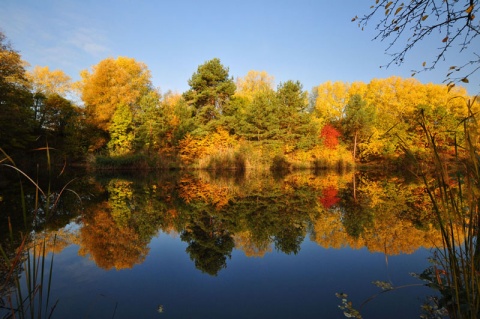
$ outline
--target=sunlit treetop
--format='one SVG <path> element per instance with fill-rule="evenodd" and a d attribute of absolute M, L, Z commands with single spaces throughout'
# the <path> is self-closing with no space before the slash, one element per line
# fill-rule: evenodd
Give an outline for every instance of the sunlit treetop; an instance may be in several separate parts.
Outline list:
<path fill-rule="evenodd" d="M 45 95 L 56 94 L 63 96 L 69 92 L 72 88 L 71 78 L 67 75 L 61 70 L 56 70 L 50 71 L 48 66 L 40 67 L 42 66 L 35 66 L 31 72 L 27 72 L 27 76 L 29 80 L 31 86 L 34 93 L 41 93 Z"/>
<path fill-rule="evenodd" d="M 110 122 L 117 107 L 122 104 L 132 107 L 139 102 L 142 97 L 152 90 L 151 77 L 150 72 L 145 64 L 132 58 L 124 57 L 118 57 L 117 59 L 109 58 L 100 61 L 97 65 L 93 66 L 91 71 L 85 70 L 81 72 L 80 91 L 82 99 L 86 106 L 87 113 L 94 119 L 98 127 L 106 130 L 110 127 Z"/>
<path fill-rule="evenodd" d="M 0 85 L 4 86 L 17 85 L 23 85 L 26 83 L 25 72 L 25 62 L 21 60 L 21 55 L 16 51 L 12 47 L 10 43 L 2 32 L 0 32 Z"/>
<path fill-rule="evenodd" d="M 250 70 L 247 74 L 243 77 L 238 78 L 236 82 L 237 88 L 235 95 L 246 98 L 251 101 L 256 94 L 267 92 L 273 90 L 274 77 L 270 75 L 265 71 Z"/>

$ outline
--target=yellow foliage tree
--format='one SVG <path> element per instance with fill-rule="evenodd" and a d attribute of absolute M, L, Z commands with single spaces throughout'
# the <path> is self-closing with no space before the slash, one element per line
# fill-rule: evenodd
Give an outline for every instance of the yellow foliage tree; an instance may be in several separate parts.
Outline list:
<path fill-rule="evenodd" d="M 250 231 L 249 230 L 241 232 L 237 232 L 234 237 L 236 250 L 237 249 L 243 250 L 247 257 L 256 257 L 263 258 L 266 253 L 270 253 L 272 250 L 272 246 L 270 242 L 265 242 L 261 243 L 255 242 L 255 241 Z"/>
<path fill-rule="evenodd" d="M 108 202 L 102 202 L 91 209 L 89 214 L 85 218 L 85 222 L 80 231 L 80 243 L 79 256 L 85 256 L 89 255 L 92 260 L 94 260 L 98 267 L 108 270 L 114 268 L 118 270 L 122 269 L 131 268 L 136 264 L 141 264 L 145 259 L 148 254 L 147 242 L 142 240 L 133 228 L 120 226 L 112 215 L 112 209 Z"/>
<path fill-rule="evenodd" d="M 216 132 L 206 136 L 197 138 L 187 133 L 184 139 L 180 143 L 179 147 L 180 151 L 180 157 L 183 163 L 188 165 L 196 162 L 198 163 L 204 158 L 211 155 L 225 153 L 234 150 L 239 147 L 239 143 L 234 136 L 231 136 L 227 131 L 219 127 Z"/>
<path fill-rule="evenodd" d="M 237 89 L 235 95 L 241 97 L 245 98 L 251 102 L 254 96 L 259 93 L 263 93 L 273 91 L 274 81 L 274 77 L 269 75 L 266 71 L 262 71 L 250 70 L 244 78 L 238 78 L 236 83 Z"/>
<path fill-rule="evenodd" d="M 64 96 L 72 90 L 72 85 L 71 78 L 62 71 L 60 70 L 55 70 L 51 71 L 48 66 L 35 66 L 33 70 L 26 73 L 27 77 L 29 81 L 33 92 L 43 94 L 47 96 L 53 94 L 57 94 L 61 96 Z"/>
<path fill-rule="evenodd" d="M 197 179 L 190 175 L 184 175 L 180 180 L 178 188 L 180 197 L 188 204 L 194 201 L 201 201 L 212 205 L 219 209 L 225 207 L 233 197 L 235 195 L 230 190 L 228 186 L 209 183 L 199 179 Z"/>
<path fill-rule="evenodd" d="M 315 102 L 315 114 L 324 122 L 342 122 L 345 117 L 345 107 L 353 96 L 358 95 L 369 106 L 375 109 L 376 115 L 375 122 L 367 139 L 359 144 L 361 158 L 367 158 L 404 153 L 397 147 L 400 140 L 415 152 L 421 152 L 424 147 L 423 136 L 414 130 L 420 109 L 427 108 L 432 117 L 431 121 L 435 122 L 441 119 L 442 123 L 437 125 L 443 127 L 444 131 L 451 131 L 467 114 L 467 101 L 470 99 L 465 89 L 461 87 L 454 87 L 430 83 L 424 84 L 413 78 L 403 78 L 396 76 L 383 79 L 372 79 L 368 84 L 361 82 L 346 83 L 328 81 L 314 88 Z M 443 140 L 448 141 L 448 136 L 443 136 Z"/>
<path fill-rule="evenodd" d="M 324 248 L 330 248 L 339 249 L 343 247 L 350 247 L 356 249 L 360 249 L 366 247 L 370 251 L 384 253 L 387 255 L 397 255 L 401 253 L 412 253 L 421 247 L 427 248 L 431 248 L 437 245 L 441 245 L 441 233 L 436 229 L 432 227 L 425 230 L 420 230 L 410 221 L 403 220 L 397 217 L 388 210 L 378 210 L 382 216 L 377 216 L 370 227 L 365 228 L 364 232 L 360 237 L 356 238 L 349 236 L 342 222 L 342 213 L 340 209 L 325 211 L 323 208 L 319 207 L 320 214 L 313 223 L 314 227 L 314 232 L 311 239 Z M 371 204 L 375 206 L 381 205 L 380 203 Z"/>
<path fill-rule="evenodd" d="M 148 93 L 151 89 L 151 75 L 146 65 L 132 58 L 122 57 L 118 57 L 117 59 L 109 58 L 103 60 L 93 67 L 91 71 L 85 70 L 81 72 L 81 79 L 79 86 L 82 100 L 85 104 L 88 117 L 91 123 L 103 130 L 108 131 L 110 126 L 113 115 L 119 105 L 125 105 L 131 108 L 133 113 L 136 106 L 142 97 Z"/>
<path fill-rule="evenodd" d="M 323 118 L 330 122 L 342 119 L 343 114 L 343 110 L 348 101 L 348 94 L 349 86 L 346 82 L 337 81 L 332 83 L 331 81 L 328 81 L 314 88 L 314 92 L 316 96 L 315 105 L 315 110 L 318 116 Z"/>

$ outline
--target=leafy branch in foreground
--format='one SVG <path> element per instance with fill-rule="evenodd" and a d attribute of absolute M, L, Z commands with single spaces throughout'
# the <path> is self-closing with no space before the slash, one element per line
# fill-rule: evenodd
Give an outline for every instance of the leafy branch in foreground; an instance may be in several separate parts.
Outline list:
<path fill-rule="evenodd" d="M 348 295 L 344 293 L 336 293 L 336 297 L 341 299 L 343 304 L 338 307 L 342 310 L 345 316 L 345 317 L 362 319 L 362 317 L 359 311 L 353 307 L 352 301 L 348 301 Z"/>
<path fill-rule="evenodd" d="M 480 33 L 480 28 L 477 17 L 480 9 L 479 0 L 444 1 L 446 0 L 428 0 L 402 1 L 376 0 L 375 5 L 371 6 L 371 12 L 361 17 L 354 17 L 352 21 L 358 21 L 359 27 L 364 28 L 375 17 L 380 17 L 376 25 L 377 34 L 373 40 L 391 40 L 385 51 L 391 55 L 391 60 L 386 66 L 393 64 L 399 65 L 403 63 L 407 54 L 417 45 L 428 38 L 435 38 L 436 34 L 440 34 L 436 53 L 429 63 L 423 62 L 421 70 L 413 70 L 414 74 L 421 71 L 426 71 L 434 69 L 440 61 L 445 60 L 448 51 L 455 48 L 465 56 L 464 64 L 450 67 L 445 81 L 451 86 L 456 82 L 460 81 L 468 83 L 468 77 L 480 70 L 480 55 L 474 50 L 478 47 L 476 42 Z M 398 51 L 390 53 L 406 37 L 403 47 Z M 457 72 L 462 72 L 459 76 Z"/>
<path fill-rule="evenodd" d="M 392 291 L 405 288 L 423 286 L 423 284 L 411 284 L 399 286 L 394 286 L 391 282 L 383 281 L 374 281 L 371 283 L 381 289 L 381 291 L 371 296 L 361 303 L 358 309 L 354 307 L 352 302 L 348 300 L 348 295 L 344 293 L 336 293 L 337 298 L 341 299 L 342 303 L 339 307 L 343 312 L 344 316 L 348 318 L 353 318 L 362 319 L 361 311 L 364 306 L 382 294 Z M 428 306 L 432 309 L 435 307 L 428 304 L 424 304 L 423 307 L 425 310 Z M 412 274 L 413 276 L 418 278 L 417 275 Z"/>

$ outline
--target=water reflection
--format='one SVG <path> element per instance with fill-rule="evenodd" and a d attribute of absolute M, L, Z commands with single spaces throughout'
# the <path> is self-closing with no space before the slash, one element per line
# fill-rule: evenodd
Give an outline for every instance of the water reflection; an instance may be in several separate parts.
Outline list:
<path fill-rule="evenodd" d="M 365 173 L 348 173 L 340 175 L 331 172 L 320 175 L 300 172 L 278 178 L 266 173 L 251 173 L 241 178 L 237 176 L 213 176 L 206 172 L 147 176 L 85 177 L 76 184 L 76 192 L 81 198 L 81 205 L 73 198 L 65 198 L 61 207 L 56 210 L 56 227 L 50 227 L 51 231 L 58 233 L 59 243 L 56 247 L 67 247 L 68 243 L 80 245 L 79 254 L 88 257 L 103 269 L 126 269 L 142 263 L 149 254 L 149 242 L 160 232 L 176 234 L 187 244 L 186 252 L 198 270 L 211 275 L 216 275 L 227 266 L 234 248 L 241 250 L 249 257 L 262 257 L 273 250 L 289 254 L 297 254 L 303 241 L 308 238 L 324 248 L 351 247 L 355 249 L 366 247 L 372 252 L 380 252 L 390 255 L 413 252 L 422 246 L 428 248 L 441 243 L 441 236 L 436 227 L 430 204 L 421 184 L 408 182 L 403 177 L 375 178 Z M 80 225 L 71 233 L 57 231 L 73 219 Z M 11 201 L 2 201 L 2 205 L 11 205 Z"/>

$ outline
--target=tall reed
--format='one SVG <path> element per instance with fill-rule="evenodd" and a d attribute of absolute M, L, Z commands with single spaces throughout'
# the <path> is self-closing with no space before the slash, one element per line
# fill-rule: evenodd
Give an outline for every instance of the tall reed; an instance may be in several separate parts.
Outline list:
<path fill-rule="evenodd" d="M 436 138 L 438 132 L 431 131 L 433 124 L 427 120 L 424 113 L 420 112 L 418 122 L 424 133 L 430 153 L 425 162 L 419 162 L 409 149 L 403 146 L 406 155 L 414 165 L 418 176 L 422 179 L 425 186 L 425 190 L 431 201 L 435 218 L 442 235 L 443 244 L 434 251 L 431 259 L 432 265 L 420 274 L 415 276 L 425 281 L 427 286 L 439 292 L 439 298 L 432 298 L 433 304 L 422 306 L 427 315 L 421 318 L 443 318 L 445 314 L 450 318 L 461 319 L 473 319 L 480 318 L 480 244 L 478 240 L 480 229 L 480 157 L 478 153 L 480 127 L 472 109 L 476 98 L 467 102 L 468 116 L 459 123 L 461 129 L 456 132 L 450 132 L 453 152 L 441 151 L 445 145 L 440 145 Z M 339 307 L 347 317 L 356 318 L 362 318 L 361 314 L 347 298 L 347 294 L 336 294 L 343 302 Z M 376 284 L 385 292 L 403 287 L 393 287 L 389 283 L 377 282 Z M 364 304 L 377 296 L 375 295 L 362 304 L 361 308 Z"/>
<path fill-rule="evenodd" d="M 474 101 L 468 101 L 469 116 L 460 123 L 464 126 L 460 134 L 453 135 L 453 142 L 454 152 L 453 156 L 440 152 L 435 133 L 431 131 L 423 113 L 420 114 L 419 123 L 427 138 L 431 151 L 431 159 L 433 163 L 433 169 L 420 174 L 433 205 L 433 209 L 442 235 L 443 246 L 438 248 L 434 255 L 434 264 L 419 276 L 428 282 L 428 286 L 438 290 L 441 296 L 438 306 L 447 310 L 448 314 L 451 318 L 480 318 L 480 264 L 480 247 L 478 241 L 480 222 L 479 216 L 480 200 L 480 177 L 478 147 L 477 141 L 479 127 L 472 109 Z"/>
<path fill-rule="evenodd" d="M 33 179 L 17 167 L 13 160 L 0 148 L 0 153 L 4 155 L 0 161 L 0 165 L 8 169 L 12 169 L 17 173 L 20 183 L 20 198 L 24 223 L 24 229 L 20 234 L 20 243 L 13 255 L 8 253 L 7 249 L 0 242 L 0 262 L 4 263 L 8 270 L 6 277 L 0 282 L 2 306 L 2 312 L 6 312 L 4 318 L 51 318 L 57 302 L 51 305 L 50 297 L 53 269 L 54 253 L 49 257 L 47 251 L 47 244 L 44 232 L 31 231 L 36 228 L 35 224 L 40 210 L 45 214 L 44 218 L 48 219 L 55 208 L 61 194 L 66 188 L 64 187 L 56 199 L 52 197 L 49 182 L 47 192 L 43 191 L 38 182 Z M 27 209 L 25 190 L 22 183 L 25 179 L 30 183 L 34 185 L 35 193 L 34 207 L 32 212 Z M 49 175 L 51 166 L 48 146 L 41 150 L 46 150 L 47 158 L 47 168 Z M 9 234 L 10 240 L 13 244 L 15 234 L 9 219 Z M 29 213 L 33 213 L 33 217 L 29 220 Z M 53 247 L 56 241 L 56 235 L 53 241 Z M 33 224 L 29 223 L 31 219 Z"/>

